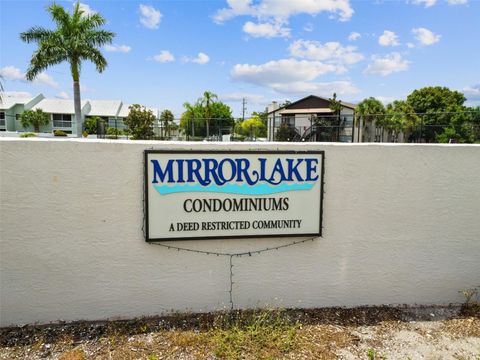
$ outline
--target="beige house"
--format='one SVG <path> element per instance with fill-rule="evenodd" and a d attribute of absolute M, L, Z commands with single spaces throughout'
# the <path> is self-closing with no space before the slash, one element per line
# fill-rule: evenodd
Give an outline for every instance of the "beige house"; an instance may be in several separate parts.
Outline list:
<path fill-rule="evenodd" d="M 350 142 L 356 142 L 354 123 L 355 104 L 341 102 L 342 107 L 338 115 L 330 107 L 330 100 L 316 95 L 311 95 L 294 102 L 280 107 L 277 101 L 268 106 L 267 135 L 268 141 L 274 141 L 279 140 L 279 133 L 287 127 L 290 129 L 291 138 L 281 140 L 295 141 L 327 141 Z"/>

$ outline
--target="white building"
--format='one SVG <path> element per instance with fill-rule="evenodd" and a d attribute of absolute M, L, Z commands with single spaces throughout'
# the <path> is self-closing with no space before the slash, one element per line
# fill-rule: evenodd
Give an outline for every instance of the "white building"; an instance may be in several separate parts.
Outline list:
<path fill-rule="evenodd" d="M 11 96 L 7 94 L 3 95 L 0 104 L 0 131 L 22 132 L 33 130 L 29 128 L 23 128 L 20 122 L 20 115 L 26 110 L 33 110 L 40 109 L 51 116 L 49 124 L 41 127 L 39 131 L 48 133 L 56 130 L 60 130 L 70 134 L 76 134 L 76 120 L 73 99 L 47 99 L 41 94 L 34 97 Z M 110 127 L 121 129 L 125 128 L 124 120 L 128 115 L 130 105 L 126 104 L 119 100 L 90 100 L 86 99 L 81 102 L 81 121 L 84 122 L 86 118 L 97 117 L 101 118 Z M 152 111 L 156 118 L 154 126 L 157 129 L 160 125 L 160 113 L 159 109 L 153 108 L 146 108 Z"/>

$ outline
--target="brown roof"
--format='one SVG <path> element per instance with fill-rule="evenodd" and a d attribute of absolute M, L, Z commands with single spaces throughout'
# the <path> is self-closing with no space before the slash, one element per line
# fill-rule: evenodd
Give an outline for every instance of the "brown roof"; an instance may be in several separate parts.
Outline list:
<path fill-rule="evenodd" d="M 287 105 L 280 108 L 272 111 L 267 114 L 270 114 L 276 112 L 282 109 L 305 109 L 324 108 L 328 108 L 330 103 L 330 99 L 314 95 L 310 95 L 305 97 Z M 343 107 L 349 108 L 351 109 L 355 109 L 356 105 L 346 102 L 340 101 Z"/>

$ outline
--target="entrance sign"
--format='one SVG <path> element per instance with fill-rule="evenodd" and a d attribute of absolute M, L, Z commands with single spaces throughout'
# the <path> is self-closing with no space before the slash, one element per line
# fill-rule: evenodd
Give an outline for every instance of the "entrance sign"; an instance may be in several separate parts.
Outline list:
<path fill-rule="evenodd" d="M 146 241 L 265 237 L 321 236 L 322 222 L 324 151 L 289 152 L 285 151 L 182 151 L 145 150 L 145 187 Z"/>

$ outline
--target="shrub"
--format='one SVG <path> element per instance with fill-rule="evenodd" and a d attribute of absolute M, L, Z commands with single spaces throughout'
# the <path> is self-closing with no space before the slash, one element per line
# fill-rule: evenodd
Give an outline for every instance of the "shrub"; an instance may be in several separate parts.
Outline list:
<path fill-rule="evenodd" d="M 65 131 L 60 130 L 56 129 L 58 130 L 54 130 L 54 136 L 60 136 L 64 137 L 68 136 L 67 133 L 63 132 Z"/>
<path fill-rule="evenodd" d="M 289 141 L 293 141 L 293 139 L 296 135 L 294 127 L 289 125 L 285 123 L 284 123 L 282 124 L 281 124 L 277 131 L 275 135 L 275 140 L 281 142 Z"/>
<path fill-rule="evenodd" d="M 129 107 L 129 113 L 126 119 L 124 120 L 124 124 L 128 126 L 131 135 L 133 139 L 150 139 L 154 134 L 153 129 L 153 125 L 156 119 L 152 111 L 145 108 L 145 107 L 138 104 L 134 104 Z"/>
<path fill-rule="evenodd" d="M 110 136 L 120 135 L 124 135 L 124 131 L 121 129 L 117 129 L 113 127 L 109 127 L 107 130 L 106 134 Z"/>
<path fill-rule="evenodd" d="M 34 110 L 27 110 L 22 113 L 20 117 L 21 126 L 25 128 L 32 126 L 35 132 L 40 132 L 40 126 L 48 125 L 49 121 L 49 114 L 45 113 L 40 109 Z"/>
<path fill-rule="evenodd" d="M 93 117 L 89 118 L 86 118 L 84 122 L 84 130 L 89 134 L 97 134 L 97 121 L 102 119 L 98 118 L 100 117 Z"/>
<path fill-rule="evenodd" d="M 21 139 L 22 138 L 34 137 L 38 136 L 34 133 L 30 132 L 28 132 L 20 134 Z"/>
<path fill-rule="evenodd" d="M 285 312 L 281 310 L 263 310 L 261 311 L 229 313 L 215 317 L 215 326 L 207 333 L 207 340 L 212 348 L 215 355 L 219 358 L 243 358 L 246 351 L 251 352 L 256 354 L 257 358 L 272 359 L 283 358 L 283 356 L 295 348 L 296 344 L 296 338 L 299 327 L 299 324 L 289 319 Z"/>

